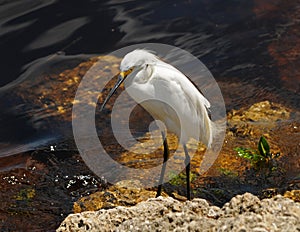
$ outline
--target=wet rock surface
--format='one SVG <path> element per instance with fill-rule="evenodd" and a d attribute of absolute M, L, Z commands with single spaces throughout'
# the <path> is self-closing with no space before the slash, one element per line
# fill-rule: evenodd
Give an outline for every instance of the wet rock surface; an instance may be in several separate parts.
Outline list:
<path fill-rule="evenodd" d="M 289 198 L 297 202 L 300 202 L 300 190 L 290 190 L 292 191 L 287 191 L 284 193 L 284 197 Z"/>
<path fill-rule="evenodd" d="M 78 154 L 69 150 L 67 151 L 52 151 L 46 148 L 43 150 L 25 153 L 10 158 L 15 162 L 19 160 L 19 167 L 12 170 L 1 171 L 0 176 L 0 231 L 54 231 L 65 217 L 72 212 L 73 204 L 78 198 L 102 189 L 107 188 L 107 184 L 102 179 L 97 177 L 86 167 Z"/>
<path fill-rule="evenodd" d="M 166 198 L 161 197 L 157 198 L 151 198 L 132 207 L 125 207 L 121 206 L 111 209 L 106 210 L 104 209 L 94 212 L 89 211 L 78 214 L 70 214 L 62 223 L 56 232 L 71 231 L 300 231 L 300 204 L 295 202 L 280 195 L 270 199 L 261 200 L 248 192 L 242 195 L 238 195 L 233 198 L 221 208 L 214 206 L 210 206 L 207 200 L 196 198 L 191 201 L 181 202 L 170 197 Z"/>
<path fill-rule="evenodd" d="M 125 180 L 119 182 L 105 190 L 100 192 L 96 192 L 88 196 L 80 198 L 77 202 L 74 203 L 73 209 L 75 213 L 86 211 L 93 211 L 101 209 L 106 209 L 113 208 L 117 206 L 132 206 L 138 203 L 154 197 L 156 196 L 156 191 L 151 191 L 143 189 L 143 187 L 139 181 L 129 180 Z M 164 193 L 162 193 L 162 196 L 168 196 Z"/>

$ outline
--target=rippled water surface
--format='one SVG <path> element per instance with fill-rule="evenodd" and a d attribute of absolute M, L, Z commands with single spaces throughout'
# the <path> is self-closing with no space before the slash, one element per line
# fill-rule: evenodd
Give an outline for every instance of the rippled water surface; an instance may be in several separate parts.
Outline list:
<path fill-rule="evenodd" d="M 85 66 L 77 66 L 83 62 L 87 62 L 90 58 L 109 53 L 115 50 L 131 44 L 152 42 L 169 44 L 187 50 L 202 61 L 212 73 L 218 83 L 223 94 L 227 111 L 248 107 L 255 103 L 266 100 L 280 104 L 293 112 L 288 124 L 295 126 L 299 125 L 300 92 L 300 1 L 279 0 L 275 1 L 264 0 L 224 1 L 219 0 L 156 1 L 100 1 L 94 0 L 82 1 L 17 0 L 13 1 L 0 1 L 0 36 L 1 66 L 0 91 L 0 154 L 1 196 L 10 199 L 0 209 L 0 228 L 7 232 L 13 224 L 15 230 L 45 228 L 42 222 L 32 226 L 26 222 L 27 218 L 34 219 L 41 212 L 45 215 L 47 227 L 54 229 L 66 214 L 71 211 L 71 201 L 84 192 L 79 184 L 72 189 L 66 187 L 70 179 L 77 180 L 78 175 L 82 174 L 90 180 L 88 191 L 94 191 L 103 183 L 98 179 L 92 180 L 91 173 L 79 158 L 72 142 L 71 111 L 73 98 L 80 79 L 92 64 Z M 288 154 L 294 155 L 298 160 L 299 144 L 294 144 L 299 133 L 294 132 L 294 139 L 277 138 L 285 142 Z M 101 133 L 107 121 L 105 116 L 97 127 Z M 77 67 L 77 77 L 69 75 L 67 71 Z M 48 204 L 36 204 L 40 202 L 49 202 L 54 206 L 47 211 Z M 23 200 L 18 200 L 18 194 L 26 195 Z M 139 120 L 134 124 L 144 129 Z M 80 166 L 73 170 L 74 163 Z M 35 192 L 36 200 L 30 193 Z M 14 220 L 10 215 L 17 215 Z M 52 186 L 47 190 L 46 185 Z M 114 60 L 116 64 L 120 61 Z"/>

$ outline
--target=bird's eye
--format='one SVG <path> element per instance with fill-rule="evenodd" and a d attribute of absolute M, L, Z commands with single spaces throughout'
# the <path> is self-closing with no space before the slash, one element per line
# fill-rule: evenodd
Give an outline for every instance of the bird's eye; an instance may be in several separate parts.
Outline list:
<path fill-rule="evenodd" d="M 125 71 L 127 73 L 125 74 L 129 74 L 133 71 L 133 67 L 129 68 Z"/>
<path fill-rule="evenodd" d="M 130 74 L 130 72 L 131 74 L 134 69 L 134 67 L 132 67 L 127 71 L 129 75 Z"/>

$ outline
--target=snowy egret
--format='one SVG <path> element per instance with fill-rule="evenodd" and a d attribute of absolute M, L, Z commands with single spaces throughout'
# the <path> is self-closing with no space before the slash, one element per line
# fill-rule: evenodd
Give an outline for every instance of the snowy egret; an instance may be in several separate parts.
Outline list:
<path fill-rule="evenodd" d="M 184 149 L 185 157 L 187 195 L 187 197 L 190 201 L 190 157 L 185 143 L 192 137 L 201 141 L 208 147 L 210 147 L 214 136 L 217 130 L 216 124 L 210 120 L 208 112 L 210 105 L 209 101 L 204 97 L 196 87 L 186 76 L 173 66 L 163 61 L 150 51 L 142 49 L 137 49 L 125 55 L 120 64 L 120 72 L 118 80 L 115 85 L 111 90 L 101 106 L 101 111 L 110 98 L 121 84 L 125 82 L 125 88 L 129 94 L 136 102 L 140 103 L 143 108 L 151 114 L 154 119 L 162 121 L 165 125 L 168 131 L 175 133 L 180 139 Z M 164 151 L 162 168 L 158 185 L 157 196 L 161 195 L 163 180 L 167 161 L 169 157 L 169 151 L 166 136 L 166 132 L 162 130 L 163 143 Z M 199 125 L 199 130 L 195 130 L 195 125 Z M 183 119 L 179 120 L 178 115 Z M 146 99 L 151 99 L 148 101 L 143 101 Z"/>

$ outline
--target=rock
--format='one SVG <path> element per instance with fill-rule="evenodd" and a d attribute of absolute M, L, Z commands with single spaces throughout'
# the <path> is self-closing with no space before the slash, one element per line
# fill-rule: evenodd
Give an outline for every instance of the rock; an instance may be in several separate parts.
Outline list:
<path fill-rule="evenodd" d="M 236 197 L 232 198 L 230 202 L 226 203 L 223 207 L 223 210 L 226 216 L 227 215 L 234 216 L 248 212 L 253 212 L 259 208 L 261 207 L 260 201 L 259 198 L 249 193 L 246 193 L 242 195 L 237 195 Z"/>
<path fill-rule="evenodd" d="M 271 199 L 260 200 L 255 196 L 249 193 L 237 196 L 233 198 L 221 208 L 214 206 L 210 206 L 206 200 L 202 199 L 194 199 L 191 201 L 181 202 L 169 197 L 165 198 L 161 197 L 157 198 L 151 198 L 132 207 L 127 207 L 119 206 L 115 208 L 106 210 L 104 209 L 94 212 L 84 212 L 80 214 L 70 214 L 62 223 L 56 232 L 75 231 L 295 231 L 300 230 L 300 204 L 279 195 Z"/>
<path fill-rule="evenodd" d="M 290 116 L 290 111 L 286 108 L 278 104 L 267 101 L 262 101 L 264 102 L 259 102 L 254 104 L 247 109 L 243 108 L 239 110 L 234 110 L 228 114 L 228 120 L 229 126 L 236 136 L 237 135 L 246 136 L 266 133 L 270 129 L 275 127 L 279 121 L 288 119 Z"/>
<path fill-rule="evenodd" d="M 296 202 L 300 202 L 300 190 L 291 190 L 293 191 L 288 191 L 284 193 L 284 197 L 289 198 L 295 201 Z"/>
<path fill-rule="evenodd" d="M 279 104 L 270 102 L 268 101 L 262 101 L 264 102 L 260 102 L 253 104 L 250 108 L 246 109 L 243 108 L 237 111 L 233 110 L 228 116 L 230 121 L 234 121 L 238 122 L 242 121 L 253 122 L 267 122 L 268 124 L 271 122 L 275 122 L 278 120 L 288 119 L 290 116 L 290 112 L 284 107 Z"/>
<path fill-rule="evenodd" d="M 75 202 L 73 206 L 73 212 L 78 213 L 85 211 L 95 211 L 101 209 L 106 209 L 113 208 L 117 206 L 131 206 L 135 205 L 140 202 L 156 196 L 156 191 L 152 191 L 143 189 L 141 183 L 136 180 L 125 180 L 117 183 L 113 186 L 104 191 L 94 193 L 88 196 L 80 198 L 77 202 Z M 163 191 L 162 196 L 168 196 Z"/>

